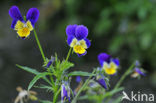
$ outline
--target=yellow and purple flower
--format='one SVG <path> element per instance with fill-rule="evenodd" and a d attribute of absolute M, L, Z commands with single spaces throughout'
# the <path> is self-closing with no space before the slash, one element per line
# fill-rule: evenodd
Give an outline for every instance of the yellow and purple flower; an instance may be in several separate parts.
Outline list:
<path fill-rule="evenodd" d="M 70 88 L 68 82 L 64 81 L 66 82 L 63 82 L 62 86 L 61 84 L 61 103 L 64 103 L 64 101 L 69 101 L 70 103 Z"/>
<path fill-rule="evenodd" d="M 142 76 L 146 76 L 145 71 L 144 70 L 140 68 L 140 64 L 139 61 L 136 61 L 136 62 L 135 66 L 134 71 L 131 76 L 131 77 L 136 78 L 142 75 Z"/>
<path fill-rule="evenodd" d="M 78 25 L 74 24 L 76 25 L 68 25 L 66 29 L 67 38 L 67 42 L 70 47 L 74 49 L 73 50 L 78 56 L 82 56 L 86 54 L 87 53 L 87 49 L 89 48 L 91 44 L 90 40 L 87 39 L 88 34 L 88 30 L 86 26 L 82 25 Z"/>
<path fill-rule="evenodd" d="M 22 16 L 18 7 L 16 6 L 12 6 L 9 10 L 9 14 L 13 20 L 11 26 L 12 29 L 16 30 L 18 35 L 20 38 L 24 39 L 30 35 L 30 33 L 34 28 L 34 26 L 37 21 L 39 17 L 39 10 L 36 8 L 30 8 L 27 13 L 26 18 L 26 20 L 24 20 Z"/>
<path fill-rule="evenodd" d="M 109 75 L 113 75 L 117 73 L 117 68 L 118 70 L 119 64 L 120 64 L 118 59 L 115 59 L 113 58 L 109 55 L 105 53 L 102 53 L 98 55 L 98 59 L 101 66 L 102 70 L 104 70 L 105 73 Z"/>

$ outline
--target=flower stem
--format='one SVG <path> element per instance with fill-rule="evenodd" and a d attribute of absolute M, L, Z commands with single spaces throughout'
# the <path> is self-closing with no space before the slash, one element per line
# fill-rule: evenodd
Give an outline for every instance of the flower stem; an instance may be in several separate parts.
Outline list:
<path fill-rule="evenodd" d="M 92 77 L 92 75 L 90 75 L 90 76 L 83 85 L 78 92 L 74 98 L 71 103 L 76 103 L 78 97 L 84 88 L 88 85 L 89 81 Z M 95 70 L 91 73 L 94 74 L 96 70 Z"/>
<path fill-rule="evenodd" d="M 123 81 L 131 72 L 131 71 L 134 67 L 134 62 L 122 76 L 118 83 L 115 85 L 114 89 L 120 88 L 119 87 Z"/>
<path fill-rule="evenodd" d="M 35 38 L 40 51 L 44 62 L 46 61 L 46 59 L 42 48 L 39 40 L 35 29 L 33 30 L 34 32 Z"/>
<path fill-rule="evenodd" d="M 122 76 L 118 82 L 115 86 L 113 90 L 114 90 L 118 89 L 124 80 L 131 72 L 131 71 L 134 67 L 134 65 L 135 67 L 134 62 Z M 106 103 L 109 103 L 110 100 L 113 95 L 114 94 L 110 95 L 111 96 L 107 99 Z"/>
<path fill-rule="evenodd" d="M 66 60 L 67 62 L 69 58 L 72 50 L 72 48 L 69 49 L 65 62 Z"/>

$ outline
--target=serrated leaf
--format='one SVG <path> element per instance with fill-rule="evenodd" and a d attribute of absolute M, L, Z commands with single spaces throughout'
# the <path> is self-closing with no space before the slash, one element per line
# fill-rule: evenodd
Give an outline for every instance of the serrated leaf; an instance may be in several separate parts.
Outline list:
<path fill-rule="evenodd" d="M 94 76 L 96 75 L 91 73 L 80 71 L 75 71 L 70 73 L 69 72 L 68 76 Z"/>
<path fill-rule="evenodd" d="M 44 72 L 42 73 L 41 73 L 35 76 L 31 82 L 29 84 L 28 89 L 29 91 L 32 87 L 37 81 L 38 80 L 41 78 L 47 76 L 45 75 L 50 75 L 52 73 Z"/>
<path fill-rule="evenodd" d="M 63 61 L 60 66 L 62 67 L 59 67 L 63 70 L 69 69 L 70 68 L 74 66 L 74 64 L 72 63 L 67 61 Z"/>
<path fill-rule="evenodd" d="M 34 69 L 29 67 L 23 66 L 16 64 L 17 67 L 24 70 L 28 72 L 36 75 L 40 73 L 39 71 L 38 73 L 38 71 Z"/>

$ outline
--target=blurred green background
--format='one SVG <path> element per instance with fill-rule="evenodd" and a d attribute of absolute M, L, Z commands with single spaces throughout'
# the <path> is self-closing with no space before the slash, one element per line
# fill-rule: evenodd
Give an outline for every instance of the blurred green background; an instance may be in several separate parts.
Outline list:
<path fill-rule="evenodd" d="M 121 68 L 119 72 L 118 76 L 112 78 L 111 83 L 113 88 L 113 86 L 122 74 L 135 60 L 139 60 L 141 62 L 142 66 L 147 72 L 147 76 L 140 79 L 142 80 L 128 79 L 124 82 L 124 86 L 129 90 L 133 90 L 134 88 L 137 90 L 143 90 L 143 91 L 156 94 L 156 62 L 155 64 L 156 56 L 156 0 L 1 0 L 0 5 L 0 75 L 0 103 L 12 103 L 17 94 L 16 87 L 19 86 L 26 88 L 34 76 L 24 71 L 17 68 L 15 64 L 23 65 L 35 68 L 40 71 L 43 71 L 42 64 L 42 59 L 35 40 L 33 32 L 28 39 L 24 40 L 18 38 L 16 32 L 10 28 L 12 20 L 8 13 L 9 8 L 13 5 L 17 5 L 20 9 L 23 16 L 26 15 L 27 10 L 32 7 L 37 7 L 40 11 L 40 17 L 35 27 L 42 45 L 47 57 L 49 58 L 57 52 L 59 57 L 62 59 L 66 56 L 69 48 L 66 42 L 66 38 L 65 29 L 67 25 L 72 24 L 82 24 L 87 26 L 89 30 L 89 34 L 88 38 L 90 39 L 92 44 L 88 51 L 87 55 L 83 57 L 79 58 L 75 54 L 69 59 L 75 63 L 75 67 L 70 70 L 75 70 L 92 71 L 93 67 L 99 66 L 97 59 L 97 55 L 102 52 L 105 52 L 112 55 L 114 57 L 118 57 L 121 62 Z M 39 95 L 42 99 L 51 99 L 49 93 L 44 93 L 44 91 L 38 89 Z"/>

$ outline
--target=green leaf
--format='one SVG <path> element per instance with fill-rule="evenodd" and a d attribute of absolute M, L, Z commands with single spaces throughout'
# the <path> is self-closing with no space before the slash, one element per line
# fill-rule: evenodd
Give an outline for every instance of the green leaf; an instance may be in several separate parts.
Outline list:
<path fill-rule="evenodd" d="M 23 66 L 16 64 L 17 67 L 24 70 L 28 72 L 36 75 L 40 74 L 40 72 L 38 72 L 38 71 L 34 69 L 29 67 Z M 45 77 L 43 77 L 44 80 L 51 85 L 51 82 Z"/>
<path fill-rule="evenodd" d="M 74 64 L 70 62 L 66 61 L 63 61 L 60 66 L 60 67 L 62 70 L 66 70 L 74 66 Z"/>
<path fill-rule="evenodd" d="M 41 78 L 47 76 L 45 75 L 50 75 L 52 73 L 44 72 L 42 73 L 41 73 L 35 76 L 31 82 L 29 84 L 28 89 L 29 91 L 32 87 L 37 81 L 38 80 Z"/>
<path fill-rule="evenodd" d="M 45 100 L 40 100 L 41 103 L 53 103 L 51 101 Z"/>
<path fill-rule="evenodd" d="M 39 86 L 34 86 L 35 88 L 46 89 L 48 91 L 46 92 L 53 91 L 53 88 L 51 86 L 43 85 L 43 84 Z"/>
<path fill-rule="evenodd" d="M 34 69 L 29 67 L 23 66 L 16 64 L 17 67 L 26 71 L 33 74 L 37 75 L 41 72 L 38 72 L 38 71 Z"/>
<path fill-rule="evenodd" d="M 69 72 L 68 76 L 94 76 L 96 75 L 91 73 L 80 71 L 75 71 L 70 73 Z"/>

